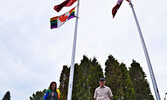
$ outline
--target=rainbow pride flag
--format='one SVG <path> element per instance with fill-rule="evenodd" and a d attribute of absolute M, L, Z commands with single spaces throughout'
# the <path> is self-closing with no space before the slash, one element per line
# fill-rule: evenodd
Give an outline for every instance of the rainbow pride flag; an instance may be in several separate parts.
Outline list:
<path fill-rule="evenodd" d="M 61 26 L 67 21 L 75 17 L 76 17 L 75 14 L 75 7 L 68 12 L 62 15 L 54 17 L 50 19 L 51 27 L 51 29 L 55 28 L 59 28 Z"/>

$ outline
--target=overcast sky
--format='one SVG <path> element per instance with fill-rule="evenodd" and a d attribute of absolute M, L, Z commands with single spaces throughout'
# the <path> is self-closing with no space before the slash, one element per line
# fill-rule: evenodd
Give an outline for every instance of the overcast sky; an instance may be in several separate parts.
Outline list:
<path fill-rule="evenodd" d="M 50 30 L 50 18 L 64 13 L 73 7 L 63 9 L 60 13 L 56 13 L 53 9 L 54 5 L 61 3 L 64 0 L 0 0 L 0 72 L 0 100 L 7 91 L 11 92 L 12 100 L 28 100 L 31 95 L 37 91 L 48 87 L 51 81 L 55 81 L 59 83 L 59 79 L 63 64 L 64 65 L 70 65 L 71 59 L 72 45 L 74 30 L 75 18 L 67 22 L 61 28 Z M 149 81 L 152 92 L 154 94 L 153 88 L 144 54 L 131 9 L 126 1 L 124 1 L 115 18 L 113 19 L 111 14 L 112 6 L 113 8 L 118 0 L 81 0 L 80 7 L 77 48 L 76 57 L 76 62 L 79 63 L 83 55 L 86 55 L 91 58 L 96 57 L 103 69 L 105 68 L 104 64 L 109 54 L 112 54 L 119 62 L 123 62 L 129 67 L 133 59 L 139 62 L 148 76 L 147 78 Z M 166 22 L 167 14 L 167 0 L 160 1 L 154 0 L 132 0 L 140 23 L 151 60 L 156 79 L 162 100 L 166 91 L 167 92 L 167 53 L 167 36 L 166 32 L 167 20 Z"/>

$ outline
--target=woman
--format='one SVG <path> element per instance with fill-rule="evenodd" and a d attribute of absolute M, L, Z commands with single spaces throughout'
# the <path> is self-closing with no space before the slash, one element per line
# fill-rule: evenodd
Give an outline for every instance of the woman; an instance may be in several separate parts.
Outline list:
<path fill-rule="evenodd" d="M 57 86 L 56 82 L 51 82 L 51 83 L 48 90 L 46 92 L 44 96 L 44 99 L 42 100 L 58 100 L 59 97 L 60 99 L 60 93 L 58 88 L 57 90 Z"/>

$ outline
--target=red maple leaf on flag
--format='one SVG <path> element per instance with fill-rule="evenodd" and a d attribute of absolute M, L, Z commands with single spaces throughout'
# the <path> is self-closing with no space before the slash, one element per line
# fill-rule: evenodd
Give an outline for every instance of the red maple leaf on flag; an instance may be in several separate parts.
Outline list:
<path fill-rule="evenodd" d="M 68 16 L 65 14 L 61 16 L 60 15 L 59 19 L 61 22 L 65 22 L 67 20 Z"/>

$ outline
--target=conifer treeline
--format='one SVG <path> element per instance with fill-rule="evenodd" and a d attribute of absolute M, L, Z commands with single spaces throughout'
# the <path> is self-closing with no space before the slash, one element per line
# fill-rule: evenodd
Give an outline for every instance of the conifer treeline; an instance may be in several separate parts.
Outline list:
<path fill-rule="evenodd" d="M 134 60 L 133 60 L 131 65 L 128 70 L 125 64 L 121 63 L 120 63 L 111 55 L 109 55 L 108 58 L 105 63 L 105 72 L 103 73 L 101 66 L 98 62 L 96 58 L 90 59 L 86 56 L 83 56 L 83 59 L 82 59 L 80 64 L 75 64 L 74 80 L 73 87 L 73 91 L 72 100 L 93 100 L 93 97 L 95 89 L 99 86 L 98 80 L 105 75 L 106 81 L 106 85 L 110 87 L 113 93 L 113 100 L 154 100 L 152 93 L 151 93 L 149 84 L 146 78 L 146 75 L 139 63 Z M 68 85 L 69 79 L 70 67 L 66 66 L 63 66 L 63 69 L 61 73 L 60 80 L 60 84 L 59 88 L 61 93 L 61 100 L 67 100 Z"/>
<path fill-rule="evenodd" d="M 72 100 L 94 100 L 93 96 L 94 94 L 95 89 L 99 86 L 99 79 L 103 76 L 106 80 L 106 85 L 110 87 L 113 93 L 113 100 L 154 100 L 152 93 L 151 93 L 149 84 L 146 78 L 146 75 L 139 63 L 134 60 L 133 60 L 131 64 L 127 69 L 127 67 L 124 63 L 120 63 L 111 55 L 109 55 L 105 63 L 105 68 L 103 74 L 103 70 L 98 62 L 96 58 L 91 59 L 86 56 L 83 56 L 83 59 L 82 59 L 80 64 L 75 64 L 73 91 Z M 70 67 L 64 65 L 60 76 L 60 83 L 59 87 L 61 94 L 61 99 L 59 100 L 67 100 L 68 86 L 69 79 Z M 46 90 L 42 90 L 44 91 L 38 91 L 30 97 L 30 100 L 43 100 L 43 96 Z"/>

